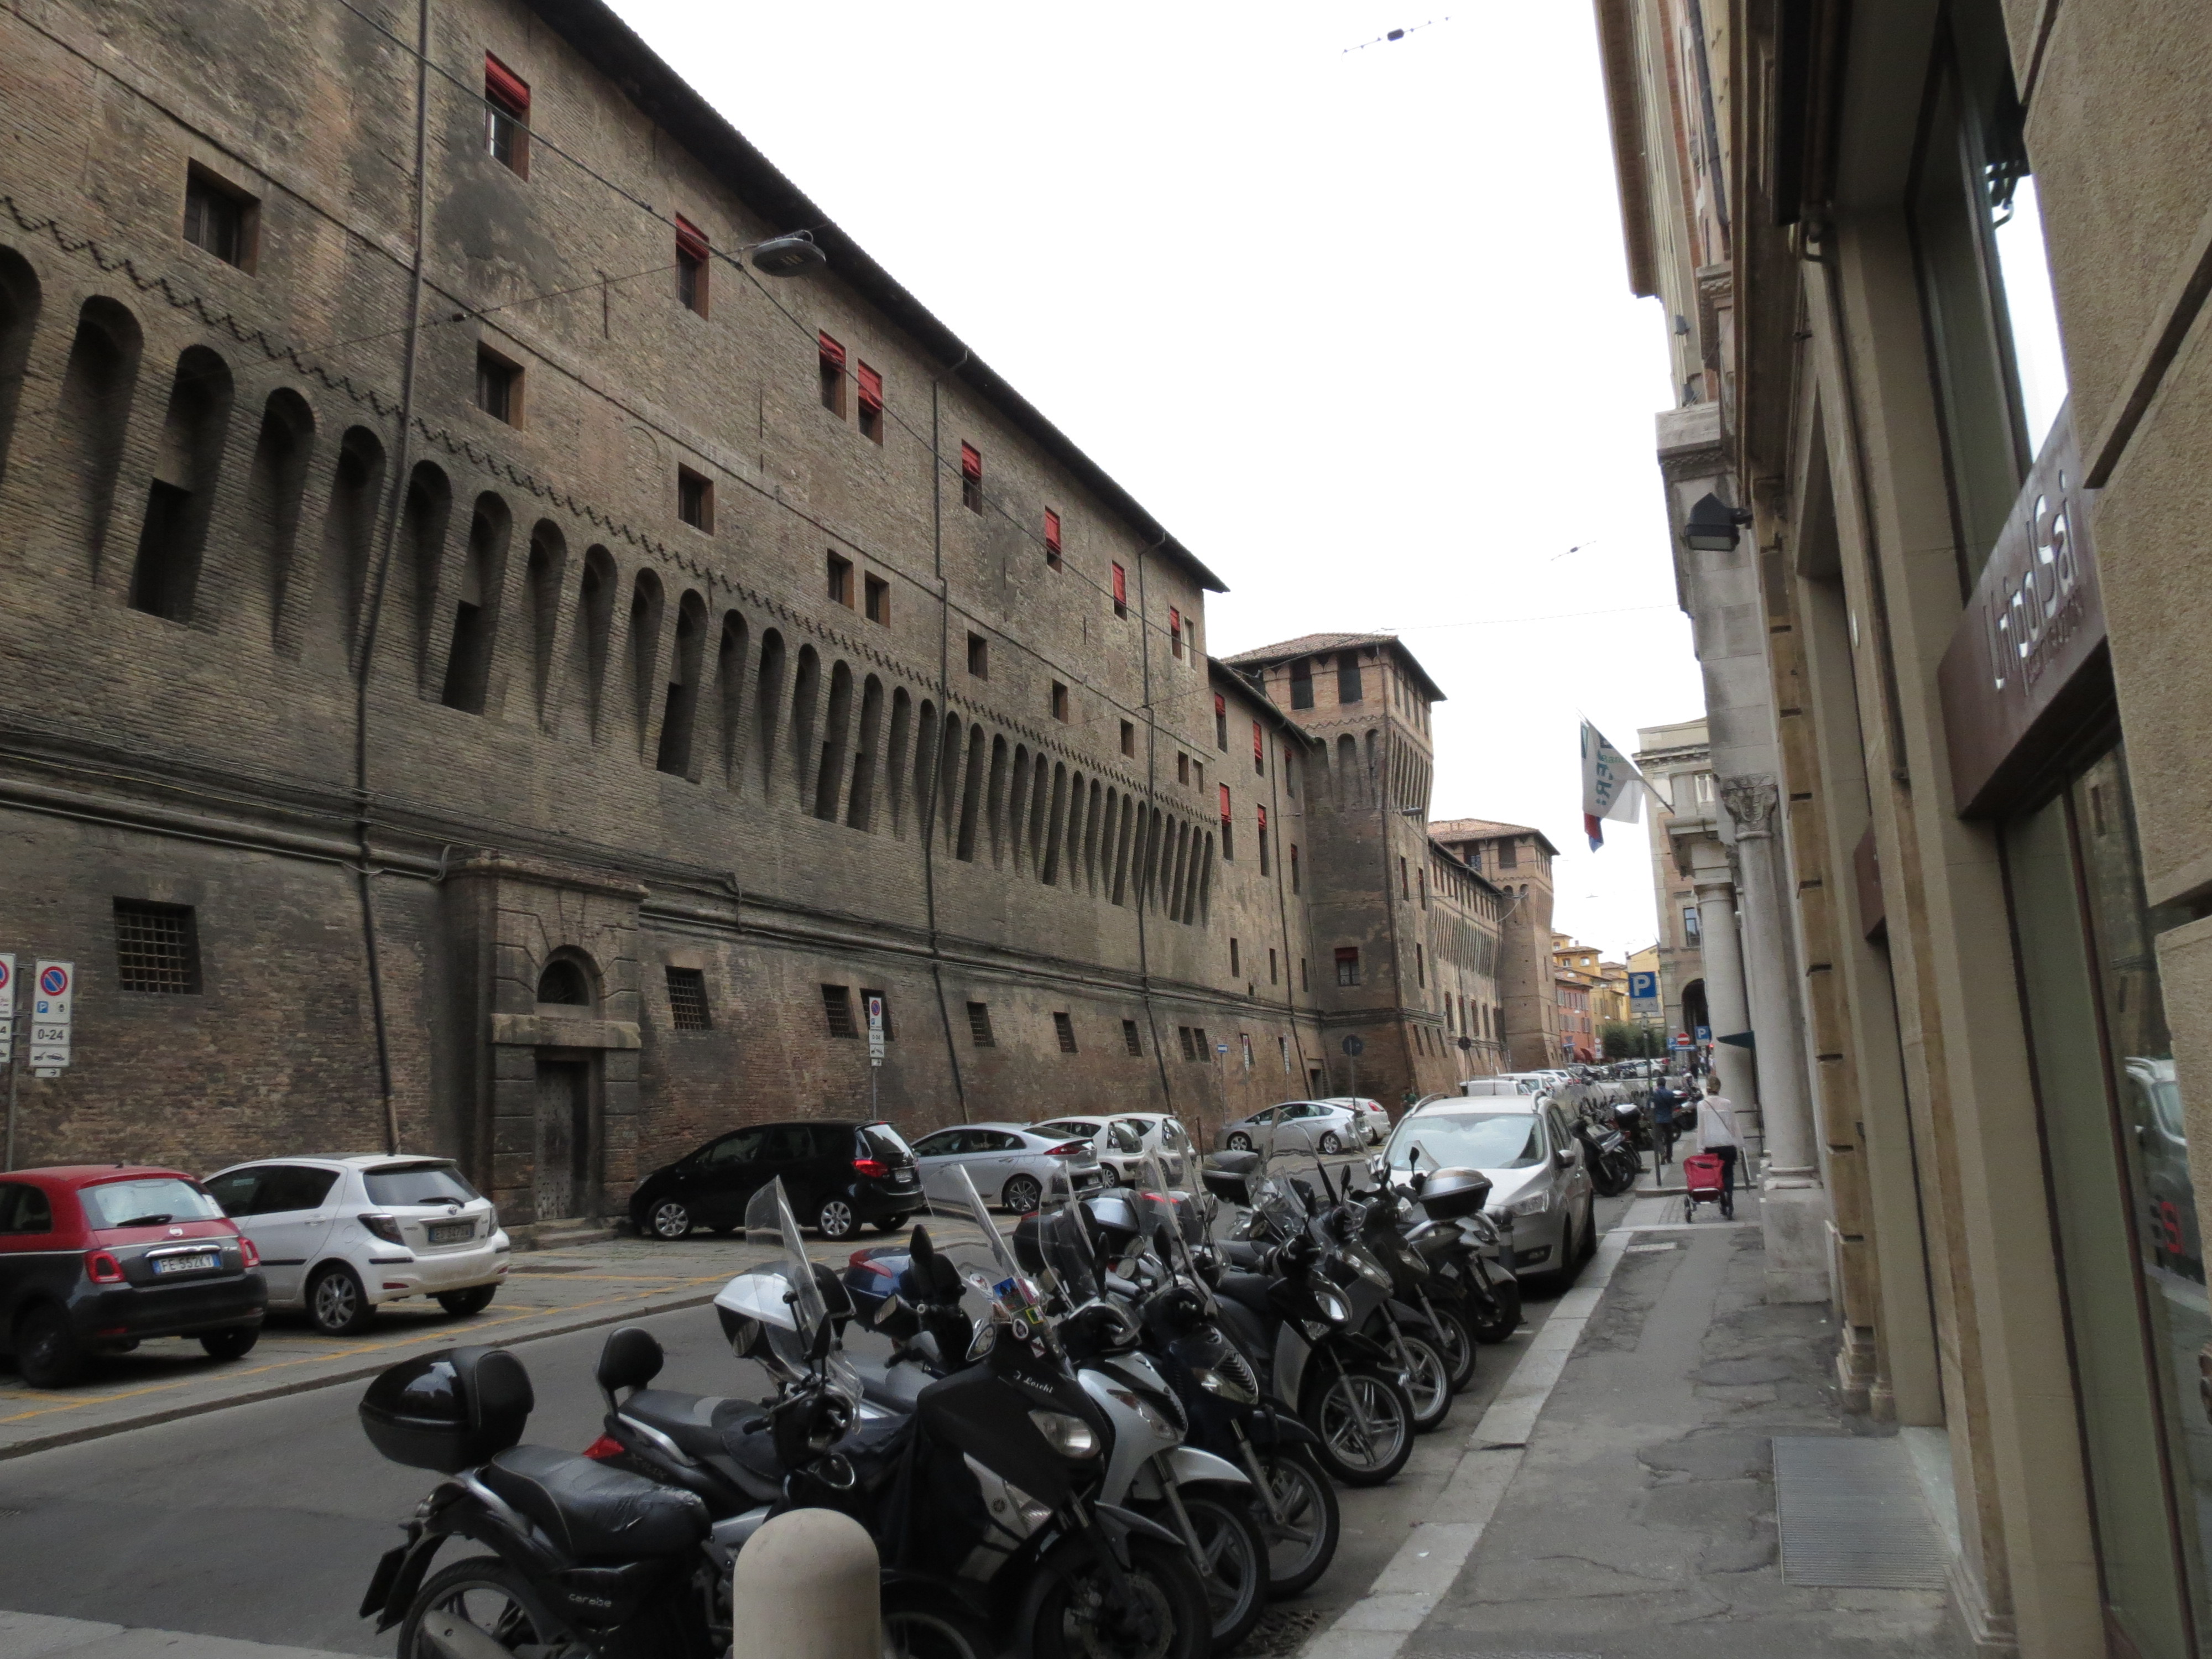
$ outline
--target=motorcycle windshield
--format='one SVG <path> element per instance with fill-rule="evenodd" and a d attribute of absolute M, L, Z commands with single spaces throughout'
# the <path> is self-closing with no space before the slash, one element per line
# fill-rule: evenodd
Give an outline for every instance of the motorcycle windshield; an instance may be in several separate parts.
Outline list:
<path fill-rule="evenodd" d="M 1040 1243 L 1043 1259 L 1070 1308 L 1083 1306 L 1100 1296 L 1100 1282 L 1085 1218 L 1072 1196 L 1040 1224 Z"/>
<path fill-rule="evenodd" d="M 1304 1199 L 1287 1171 L 1270 1172 L 1261 1182 L 1255 1197 L 1255 1208 L 1267 1218 L 1272 1231 L 1279 1237 L 1287 1241 L 1306 1233 L 1310 1218 Z"/>
<path fill-rule="evenodd" d="M 1137 1164 L 1137 1207 L 1143 1226 L 1144 1237 L 1148 1244 L 1156 1244 L 1163 1227 L 1170 1238 L 1180 1237 L 1176 1203 L 1156 1153 L 1147 1152 Z M 1167 1265 L 1175 1266 L 1171 1257 Z"/>
<path fill-rule="evenodd" d="M 767 1243 L 781 1250 L 779 1269 L 790 1287 L 786 1293 L 793 1318 L 794 1330 L 788 1334 L 797 1351 L 786 1356 L 794 1366 L 811 1370 L 818 1364 L 827 1383 L 856 1406 L 861 1395 L 858 1373 L 839 1343 L 811 1262 L 805 1253 L 799 1228 L 779 1176 L 755 1192 L 748 1201 L 744 1225 L 748 1244 Z M 769 1328 L 771 1345 L 783 1351 L 777 1330 Z"/>

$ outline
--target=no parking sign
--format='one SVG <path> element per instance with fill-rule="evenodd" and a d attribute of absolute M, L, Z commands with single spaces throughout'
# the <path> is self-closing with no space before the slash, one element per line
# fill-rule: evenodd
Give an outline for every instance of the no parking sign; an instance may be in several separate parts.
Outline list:
<path fill-rule="evenodd" d="M 72 1012 L 74 997 L 74 963 L 68 962 L 41 959 L 36 963 L 31 994 L 32 1011 L 29 1062 L 36 1076 L 54 1078 L 70 1064 Z"/>
<path fill-rule="evenodd" d="M 12 1063 L 14 1036 L 15 958 L 13 953 L 0 953 L 0 1069 L 4 1069 Z"/>

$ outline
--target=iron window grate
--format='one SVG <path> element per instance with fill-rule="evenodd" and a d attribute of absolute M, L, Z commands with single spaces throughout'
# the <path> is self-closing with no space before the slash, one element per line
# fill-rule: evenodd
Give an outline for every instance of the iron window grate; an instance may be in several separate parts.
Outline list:
<path fill-rule="evenodd" d="M 189 907 L 117 899 L 114 903 L 119 985 L 125 991 L 171 994 L 198 994 L 202 988 L 194 911 Z"/>
<path fill-rule="evenodd" d="M 670 967 L 665 969 L 667 989 L 673 1028 L 678 1030 L 705 1030 L 713 1029 L 702 969 Z"/>
<path fill-rule="evenodd" d="M 1143 1051 L 1138 1023 L 1133 1019 L 1124 1019 L 1121 1023 L 1125 1044 L 1127 1053 L 1133 1056 L 1142 1056 Z"/>
<path fill-rule="evenodd" d="M 830 1036 L 835 1038 L 853 1038 L 858 1035 L 854 1018 L 849 987 L 839 985 L 823 985 L 821 990 Z"/>
<path fill-rule="evenodd" d="M 975 1047 L 994 1046 L 994 1042 L 988 1004 L 980 1002 L 970 1002 L 966 1005 L 971 1036 Z"/>
<path fill-rule="evenodd" d="M 1059 1048 L 1061 1053 L 1073 1054 L 1079 1052 L 1073 1027 L 1071 1015 L 1066 1012 L 1055 1012 L 1053 1017 Z"/>

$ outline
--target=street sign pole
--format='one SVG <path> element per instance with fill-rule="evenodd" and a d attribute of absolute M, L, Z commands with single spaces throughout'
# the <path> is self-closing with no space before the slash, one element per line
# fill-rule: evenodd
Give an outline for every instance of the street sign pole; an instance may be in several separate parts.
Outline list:
<path fill-rule="evenodd" d="M 18 1097 L 17 1069 L 15 1055 L 16 957 L 12 953 L 0 953 L 0 1066 L 4 1066 L 6 1079 L 4 1146 L 0 1146 L 0 1170 L 14 1170 Z"/>
<path fill-rule="evenodd" d="M 866 1000 L 871 1085 L 871 1119 L 879 1116 L 878 1103 L 880 1073 L 885 1053 L 884 1009 L 884 999 L 878 995 L 871 995 Z"/>
<path fill-rule="evenodd" d="M 1350 1062 L 1350 1097 L 1358 1099 L 1357 1088 L 1358 1056 L 1364 1052 L 1364 1040 L 1355 1034 L 1344 1037 L 1341 1046 Z"/>
<path fill-rule="evenodd" d="M 74 964 L 68 962 L 42 959 L 35 962 L 30 994 L 31 1019 L 28 1061 L 36 1077 L 49 1079 L 57 1079 L 71 1062 L 71 1032 L 74 996 Z"/>

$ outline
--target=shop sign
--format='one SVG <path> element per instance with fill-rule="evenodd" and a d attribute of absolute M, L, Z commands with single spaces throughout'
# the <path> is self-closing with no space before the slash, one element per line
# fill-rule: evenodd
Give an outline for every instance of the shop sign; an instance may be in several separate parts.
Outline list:
<path fill-rule="evenodd" d="M 2063 415 L 2054 428 L 1985 564 L 1938 670 L 1938 680 L 1958 809 L 1963 817 L 2003 811 L 2053 747 L 2052 740 L 2109 694 L 2106 623 L 2087 527 L 2092 493 L 2084 489 L 2070 418 Z"/>

